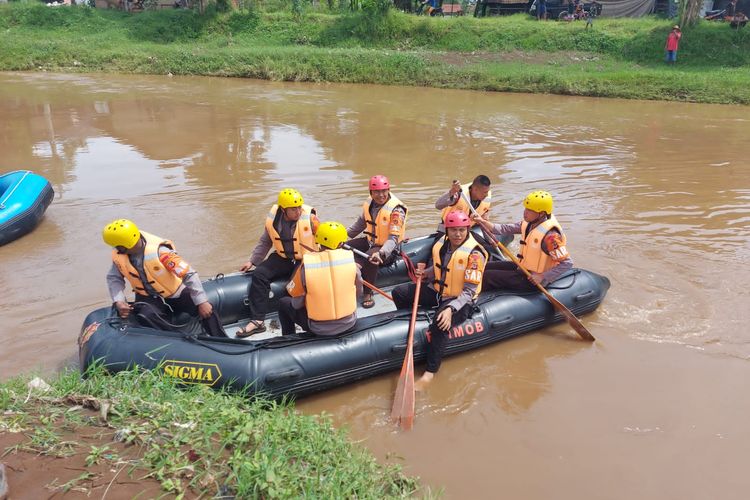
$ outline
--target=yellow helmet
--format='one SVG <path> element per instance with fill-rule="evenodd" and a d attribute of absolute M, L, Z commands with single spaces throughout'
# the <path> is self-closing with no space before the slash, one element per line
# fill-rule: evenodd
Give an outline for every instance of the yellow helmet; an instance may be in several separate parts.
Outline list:
<path fill-rule="evenodd" d="M 277 204 L 282 208 L 287 209 L 285 208 L 297 207 L 302 206 L 304 202 L 302 195 L 295 189 L 287 188 L 279 192 Z"/>
<path fill-rule="evenodd" d="M 534 191 L 527 195 L 523 203 L 525 208 L 527 208 L 536 212 L 545 212 L 549 215 L 551 215 L 553 211 L 553 200 L 551 194 L 545 191 L 537 190 L 539 191 Z"/>
<path fill-rule="evenodd" d="M 317 243 L 332 250 L 337 248 L 348 239 L 346 228 L 341 224 L 337 222 L 324 222 L 319 225 L 315 237 Z"/>
<path fill-rule="evenodd" d="M 116 247 L 120 246 L 130 250 L 139 240 L 141 235 L 139 229 L 132 221 L 125 219 L 118 219 L 105 226 L 102 232 L 102 236 L 105 243 L 112 247 Z"/>

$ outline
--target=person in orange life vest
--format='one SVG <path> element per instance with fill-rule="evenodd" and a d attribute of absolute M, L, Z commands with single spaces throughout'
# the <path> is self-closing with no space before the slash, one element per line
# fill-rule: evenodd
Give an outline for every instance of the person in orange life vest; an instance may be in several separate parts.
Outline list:
<path fill-rule="evenodd" d="M 370 179 L 369 184 L 370 197 L 364 202 L 362 214 L 352 225 L 347 228 L 347 233 L 350 239 L 347 244 L 353 248 L 365 252 L 370 256 L 368 260 L 355 254 L 355 260 L 361 268 L 362 276 L 365 281 L 375 284 L 379 266 L 390 264 L 398 254 L 401 243 L 405 236 L 407 211 L 407 207 L 394 195 L 390 191 L 390 184 L 388 178 L 382 175 L 375 175 Z M 365 290 L 363 294 L 362 303 L 363 308 L 369 308 L 375 306 L 371 290 Z M 362 232 L 365 236 L 356 238 Z"/>
<path fill-rule="evenodd" d="M 493 233 L 496 237 L 514 234 L 521 234 L 519 261 L 531 275 L 531 281 L 511 261 L 500 261 L 490 262 L 485 269 L 484 282 L 484 290 L 498 290 L 535 291 L 537 283 L 545 287 L 559 278 L 562 274 L 573 268 L 573 262 L 567 250 L 565 235 L 559 223 L 553 214 L 553 200 L 551 195 L 544 191 L 534 191 L 523 200 L 524 208 L 523 221 L 513 224 L 493 224 L 480 217 L 474 217 L 485 231 Z"/>
<path fill-rule="evenodd" d="M 241 266 L 240 272 L 254 271 L 248 294 L 251 321 L 235 335 L 241 338 L 266 331 L 265 318 L 268 311 L 271 282 L 277 279 L 289 279 L 304 254 L 310 251 L 318 251 L 314 235 L 319 223 L 315 209 L 304 204 L 303 196 L 297 190 L 288 188 L 280 191 L 276 204 L 272 206 L 266 218 L 264 231 L 249 260 Z M 265 257 L 273 247 L 274 252 Z"/>
<path fill-rule="evenodd" d="M 113 304 L 121 318 L 127 318 L 134 307 L 127 302 L 125 295 L 125 278 L 129 281 L 139 303 L 147 303 L 151 306 L 138 311 L 148 322 L 163 325 L 160 316 L 170 309 L 173 313 L 185 312 L 200 317 L 204 330 L 212 336 L 222 337 L 226 336 L 219 318 L 208 299 L 198 275 L 192 267 L 177 254 L 173 242 L 140 230 L 132 221 L 125 219 L 118 219 L 105 226 L 102 233 L 104 242 L 113 247 L 112 258 L 113 263 L 106 277 L 107 284 Z"/>
<path fill-rule="evenodd" d="M 438 308 L 435 317 L 429 328 L 430 335 L 427 347 L 427 363 L 426 370 L 415 386 L 420 391 L 427 386 L 439 369 L 451 328 L 462 323 L 469 317 L 476 299 L 482 288 L 482 277 L 488 257 L 487 253 L 469 231 L 470 218 L 462 211 L 452 211 L 445 217 L 446 236 L 432 247 L 433 266 L 422 273 L 416 271 L 421 279 L 428 281 L 428 285 L 421 287 L 418 301 L 421 306 Z M 412 308 L 417 284 L 410 283 L 397 286 L 391 294 L 398 309 Z"/>
<path fill-rule="evenodd" d="M 467 203 L 461 195 L 462 191 L 467 194 L 472 206 L 480 215 L 485 216 L 490 209 L 491 205 L 491 182 L 488 176 L 482 175 L 477 175 L 471 184 L 461 185 L 459 181 L 453 181 L 451 187 L 448 192 L 439 197 L 435 204 L 435 208 L 442 211 L 441 216 L 441 223 L 438 227 L 438 231 L 444 233 L 444 220 L 448 213 L 455 210 L 463 211 L 467 216 L 471 217 L 471 211 Z M 476 224 L 472 220 L 471 227 Z"/>
<path fill-rule="evenodd" d="M 362 279 L 352 251 L 339 248 L 347 239 L 346 227 L 337 222 L 323 222 L 318 228 L 315 239 L 321 247 L 321 252 L 306 253 L 287 287 L 288 297 L 281 297 L 279 304 L 279 321 L 283 335 L 291 335 L 295 333 L 295 322 L 309 332 L 321 336 L 335 336 L 352 328 L 356 322 L 357 296 L 362 295 Z"/>

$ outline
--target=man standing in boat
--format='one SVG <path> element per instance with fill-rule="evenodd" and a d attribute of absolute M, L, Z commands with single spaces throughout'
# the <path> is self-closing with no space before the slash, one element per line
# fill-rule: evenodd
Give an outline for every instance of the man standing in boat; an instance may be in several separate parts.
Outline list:
<path fill-rule="evenodd" d="M 235 335 L 242 338 L 266 331 L 265 318 L 269 308 L 269 294 L 272 281 L 279 279 L 289 279 L 305 253 L 318 248 L 315 242 L 315 232 L 319 223 L 315 209 L 304 204 L 303 198 L 299 191 L 287 188 L 280 191 L 276 204 L 272 206 L 266 218 L 264 231 L 249 260 L 241 266 L 240 272 L 254 271 L 248 293 L 251 312 L 249 323 Z M 272 247 L 275 251 L 267 256 Z"/>
<path fill-rule="evenodd" d="M 110 295 L 120 317 L 126 319 L 134 308 L 127 301 L 125 295 L 125 278 L 129 281 L 137 299 L 136 304 L 143 303 L 150 304 L 138 312 L 147 320 L 158 325 L 164 325 L 161 316 L 168 310 L 174 313 L 183 312 L 200 317 L 204 331 L 215 337 L 226 337 L 219 317 L 208 300 L 199 276 L 193 268 L 177 254 L 174 245 L 171 241 L 140 230 L 132 221 L 125 219 L 118 219 L 105 226 L 102 234 L 104 242 L 113 247 L 112 258 L 113 263 L 106 277 Z"/>
<path fill-rule="evenodd" d="M 369 182 L 369 189 L 370 195 L 363 205 L 362 215 L 347 229 L 348 238 L 354 238 L 362 232 L 365 236 L 348 241 L 348 245 L 353 248 L 367 253 L 370 257 L 366 259 L 357 255 L 354 260 L 361 266 L 362 278 L 369 283 L 375 283 L 378 272 L 379 266 L 391 264 L 400 251 L 400 244 L 405 237 L 407 208 L 395 195 L 390 192 L 390 184 L 388 178 L 382 175 L 374 175 Z M 374 306 L 374 299 L 371 291 L 367 290 L 363 293 L 362 304 L 363 308 L 370 308 Z"/>
<path fill-rule="evenodd" d="M 434 319 L 429 328 L 427 350 L 427 364 L 425 372 L 415 385 L 416 390 L 423 390 L 430 382 L 439 369 L 451 328 L 462 323 L 468 318 L 476 299 L 482 288 L 482 277 L 488 257 L 487 252 L 474 238 L 469 229 L 471 221 L 463 211 L 452 211 L 446 215 L 444 222 L 447 233 L 445 237 L 435 243 L 432 249 L 433 266 L 422 274 L 417 271 L 418 278 L 428 281 L 428 286 L 420 288 L 419 305 L 426 307 L 437 307 Z M 411 308 L 416 290 L 416 283 L 402 284 L 395 288 L 392 294 L 397 309 Z"/>
<path fill-rule="evenodd" d="M 507 235 L 521 234 L 519 261 L 531 275 L 531 282 L 511 261 L 496 261 L 488 263 L 485 271 L 483 286 L 485 290 L 537 291 L 536 284 L 546 286 L 556 280 L 564 273 L 573 268 L 573 262 L 567 250 L 566 237 L 559 223 L 553 214 L 553 199 L 549 192 L 543 191 L 533 191 L 523 201 L 524 208 L 523 221 L 513 224 L 493 224 L 480 216 L 473 219 L 486 231 L 493 234 L 498 238 Z"/>
<path fill-rule="evenodd" d="M 283 336 L 295 334 L 295 322 L 311 333 L 321 336 L 335 336 L 352 328 L 356 322 L 357 296 L 362 295 L 362 278 L 352 251 L 339 248 L 347 239 L 346 227 L 337 222 L 324 222 L 317 228 L 316 241 L 321 247 L 321 251 L 306 253 L 291 280 L 287 285 L 287 290 L 290 296 L 281 298 L 279 302 L 279 320 Z"/>

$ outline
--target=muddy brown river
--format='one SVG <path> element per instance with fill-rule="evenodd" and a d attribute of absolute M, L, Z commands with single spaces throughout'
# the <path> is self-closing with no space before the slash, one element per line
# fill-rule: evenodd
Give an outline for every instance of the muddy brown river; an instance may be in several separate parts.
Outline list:
<path fill-rule="evenodd" d="M 86 313 L 109 302 L 104 277 L 110 263 L 109 250 L 101 240 L 101 228 L 113 218 L 130 218 L 148 231 L 171 238 L 203 277 L 235 271 L 248 257 L 261 232 L 264 214 L 283 187 L 296 187 L 324 218 L 349 223 L 358 215 L 369 175 L 389 175 L 395 193 L 410 206 L 409 234 L 431 233 L 439 217 L 433 203 L 455 177 L 467 182 L 480 172 L 492 177 L 494 221 L 520 221 L 522 197 L 532 189 L 550 190 L 576 265 L 609 276 L 613 285 L 601 308 L 581 319 L 598 340 L 594 345 L 579 341 L 566 324 L 447 359 L 429 392 L 418 395 L 415 428 L 407 434 L 394 429 L 388 419 L 397 372 L 303 399 L 296 407 L 306 414 L 326 412 L 382 461 L 400 464 L 445 498 L 570 499 L 746 499 L 750 488 L 747 466 L 750 449 L 750 292 L 750 142 L 750 110 L 739 107 L 368 86 L 291 84 L 232 79 L 0 73 L 0 173 L 28 168 L 49 178 L 57 194 L 41 225 L 32 233 L 0 249 L 0 379 L 31 371 L 50 373 L 77 361 L 76 337 Z"/>

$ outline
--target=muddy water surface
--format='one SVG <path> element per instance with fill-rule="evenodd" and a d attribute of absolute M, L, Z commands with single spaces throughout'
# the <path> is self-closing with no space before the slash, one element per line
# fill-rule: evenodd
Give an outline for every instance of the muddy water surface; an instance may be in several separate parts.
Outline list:
<path fill-rule="evenodd" d="M 438 219 L 432 203 L 456 177 L 466 182 L 480 172 L 490 176 L 494 185 L 494 220 L 519 221 L 523 196 L 531 189 L 551 190 L 576 264 L 609 276 L 613 286 L 600 310 L 582 319 L 599 340 L 593 345 L 579 342 L 565 324 L 447 360 L 429 392 L 418 397 L 415 429 L 407 434 L 394 431 L 387 421 L 396 374 L 377 378 L 299 401 L 298 408 L 305 413 L 327 412 L 382 460 L 400 463 L 448 498 L 615 498 L 622 499 L 747 498 L 750 481 L 745 470 L 750 442 L 750 342 L 749 331 L 750 165 L 747 158 L 750 117 L 748 108 L 361 86 L 283 84 L 229 79 L 1 74 L 0 79 L 0 172 L 28 168 L 48 177 L 57 194 L 42 224 L 32 233 L 0 249 L 0 379 L 30 370 L 53 371 L 75 361 L 77 332 L 86 313 L 109 302 L 104 279 L 110 253 L 101 241 L 100 229 L 113 218 L 130 217 L 147 230 L 174 239 L 183 255 L 205 276 L 236 270 L 247 258 L 262 229 L 262 218 L 281 187 L 297 187 L 324 218 L 350 223 L 357 215 L 370 174 L 388 174 L 398 196 L 410 205 L 410 234 L 430 233 Z"/>

